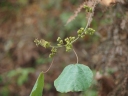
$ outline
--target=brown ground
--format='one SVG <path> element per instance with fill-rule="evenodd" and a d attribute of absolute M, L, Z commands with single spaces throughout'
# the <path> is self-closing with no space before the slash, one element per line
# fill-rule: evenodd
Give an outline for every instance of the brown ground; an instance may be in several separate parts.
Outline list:
<path fill-rule="evenodd" d="M 57 0 L 56 3 L 50 0 L 18 0 L 1 0 L 0 3 L 0 96 L 29 96 L 31 90 L 39 74 L 42 70 L 46 70 L 50 65 L 51 59 L 48 59 L 49 49 L 45 49 L 41 47 L 37 47 L 33 42 L 35 38 L 42 38 L 50 41 L 54 43 L 56 42 L 56 38 L 59 36 L 65 37 L 76 34 L 76 30 L 78 30 L 80 26 L 79 23 L 81 22 L 70 22 L 71 25 L 75 23 L 76 24 L 72 28 L 66 29 L 69 25 L 63 26 L 66 22 L 67 18 L 61 14 L 68 12 L 72 13 L 83 1 L 82 0 L 76 1 L 65 1 Z M 94 36 L 85 36 L 83 40 L 80 40 L 73 45 L 79 57 L 79 62 L 87 65 L 93 70 L 95 70 L 95 73 L 101 72 L 100 77 L 98 74 L 94 77 L 96 82 L 91 89 L 97 91 L 99 96 L 128 96 L 128 34 L 128 7 L 126 0 L 122 1 L 121 3 L 113 4 L 108 7 L 107 6 L 99 5 L 96 8 L 94 16 L 94 20 L 90 26 L 97 30 Z M 84 96 L 83 93 L 79 93 L 59 94 L 55 89 L 53 85 L 54 81 L 66 65 L 76 63 L 76 58 L 73 52 L 66 53 L 62 47 L 55 57 L 55 60 L 53 65 L 49 72 L 45 74 L 45 84 L 43 96 Z M 26 69 L 28 73 L 27 80 L 23 77 L 22 73 L 26 72 Z M 16 72 L 16 76 L 13 76 Z M 82 21 L 83 18 L 79 19 Z M 82 10 L 83 14 L 85 12 Z M 12 70 L 14 71 L 12 75 Z"/>

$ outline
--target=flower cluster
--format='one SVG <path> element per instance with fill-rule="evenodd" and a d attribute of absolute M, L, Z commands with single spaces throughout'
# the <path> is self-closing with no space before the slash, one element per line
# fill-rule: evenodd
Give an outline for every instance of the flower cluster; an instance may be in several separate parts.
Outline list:
<path fill-rule="evenodd" d="M 80 37 L 84 37 L 84 28 L 80 28 L 77 32 L 79 38 Z"/>
<path fill-rule="evenodd" d="M 51 53 L 50 52 L 49 56 L 51 59 L 55 54 L 57 52 L 57 48 L 53 47 L 52 46 Z"/>
<path fill-rule="evenodd" d="M 92 8 L 86 5 L 84 5 L 83 8 L 85 8 L 86 12 L 92 12 L 93 11 Z"/>
<path fill-rule="evenodd" d="M 41 40 L 35 39 L 34 41 L 38 47 L 39 45 L 45 47 L 43 48 L 48 48 L 52 45 L 49 44 L 51 43 L 42 39 Z"/>
<path fill-rule="evenodd" d="M 58 44 L 56 44 L 60 47 L 64 44 L 63 40 L 59 37 L 57 39 Z"/>
<path fill-rule="evenodd" d="M 51 54 L 50 52 L 49 57 L 53 57 L 56 53 L 58 48 L 61 47 L 65 47 L 66 49 L 66 51 L 70 51 L 72 49 L 72 45 L 78 38 L 82 38 L 83 37 L 87 34 L 92 35 L 95 31 L 95 30 L 91 28 L 87 28 L 88 26 L 88 24 L 86 28 L 80 28 L 77 32 L 78 35 L 76 39 L 76 37 L 68 37 L 63 40 L 59 37 L 57 38 L 57 42 L 58 42 L 57 46 L 53 46 L 50 44 L 51 43 L 42 39 L 41 40 L 35 39 L 34 41 L 38 47 L 39 45 L 44 47 L 45 48 L 51 48 Z M 88 12 L 92 12 L 93 11 L 92 8 L 91 8 L 88 6 L 84 5 L 84 7 L 87 13 Z"/>
<path fill-rule="evenodd" d="M 67 52 L 71 50 L 72 48 L 72 43 L 74 42 L 75 38 L 76 37 L 67 37 L 65 40 L 66 43 L 65 46 Z"/>
<path fill-rule="evenodd" d="M 95 30 L 91 28 L 87 28 L 86 30 L 83 28 L 81 28 L 77 31 L 78 37 L 82 37 L 81 38 L 85 36 L 85 34 L 89 34 L 90 35 L 94 34 Z"/>
<path fill-rule="evenodd" d="M 88 34 L 93 35 L 95 31 L 94 29 L 90 28 L 89 27 L 85 33 L 86 34 Z"/>

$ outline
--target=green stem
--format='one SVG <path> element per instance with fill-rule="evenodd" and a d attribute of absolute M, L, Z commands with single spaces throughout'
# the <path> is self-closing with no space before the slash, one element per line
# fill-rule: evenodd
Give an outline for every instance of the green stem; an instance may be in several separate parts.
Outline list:
<path fill-rule="evenodd" d="M 54 59 L 53 58 L 52 62 L 49 67 L 45 72 L 43 70 L 42 73 L 47 73 L 50 69 L 53 64 Z"/>
<path fill-rule="evenodd" d="M 77 59 L 77 63 L 75 64 L 78 64 L 78 57 L 76 52 L 73 47 L 73 50 L 75 54 Z"/>
<path fill-rule="evenodd" d="M 90 25 L 93 14 L 95 6 L 97 1 L 95 0 L 95 2 L 92 9 L 92 13 L 90 13 L 86 27 L 84 28 L 84 32 L 86 31 L 89 26 Z M 66 45 L 61 45 L 63 46 L 51 46 L 49 47 L 61 48 L 59 47 L 64 47 Z M 77 38 L 70 43 L 72 44 L 79 39 L 78 35 Z M 82 33 L 81 35 L 82 36 L 84 33 Z"/>
<path fill-rule="evenodd" d="M 84 32 L 86 31 L 90 24 L 93 14 L 96 3 L 96 0 L 93 6 L 92 11 L 92 12 L 89 16 L 89 17 L 86 27 L 84 28 Z M 73 43 L 79 39 L 79 37 L 78 37 L 73 41 L 71 42 Z M 84 33 L 82 33 L 81 35 L 82 36 Z"/>

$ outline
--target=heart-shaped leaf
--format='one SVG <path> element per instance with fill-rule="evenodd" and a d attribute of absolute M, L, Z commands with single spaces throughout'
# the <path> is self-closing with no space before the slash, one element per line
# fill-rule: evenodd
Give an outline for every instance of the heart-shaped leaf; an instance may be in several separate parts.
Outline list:
<path fill-rule="evenodd" d="M 42 94 L 44 83 L 44 74 L 41 72 L 37 79 L 37 80 L 31 92 L 30 96 L 42 96 Z"/>
<path fill-rule="evenodd" d="M 62 93 L 72 92 L 76 91 L 74 92 L 80 91 L 84 91 L 88 88 L 89 88 L 92 82 L 93 76 L 93 74 L 89 67 L 85 65 L 81 64 L 71 64 L 67 66 L 66 66 L 63 71 L 58 78 L 54 81 L 54 85 L 57 91 L 61 92 Z"/>

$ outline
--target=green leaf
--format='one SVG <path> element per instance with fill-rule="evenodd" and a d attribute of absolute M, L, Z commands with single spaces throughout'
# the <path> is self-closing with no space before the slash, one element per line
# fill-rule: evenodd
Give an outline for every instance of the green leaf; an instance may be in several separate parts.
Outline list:
<path fill-rule="evenodd" d="M 93 75 L 93 74 L 89 67 L 82 64 L 71 64 L 67 66 L 66 66 L 63 71 L 58 78 L 54 81 L 54 85 L 57 91 L 58 91 L 62 93 L 73 92 L 84 91 L 88 88 L 89 88 L 92 83 Z"/>
<path fill-rule="evenodd" d="M 37 80 L 31 92 L 30 96 L 42 96 L 43 87 L 44 85 L 44 75 L 41 71 L 40 75 L 39 75 Z"/>

